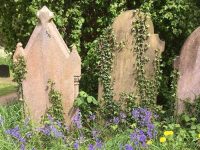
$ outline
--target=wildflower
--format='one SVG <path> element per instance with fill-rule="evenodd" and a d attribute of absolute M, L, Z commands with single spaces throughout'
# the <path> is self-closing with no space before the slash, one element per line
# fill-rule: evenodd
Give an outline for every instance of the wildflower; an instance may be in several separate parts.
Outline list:
<path fill-rule="evenodd" d="M 23 138 L 22 137 L 19 130 L 19 126 L 15 126 L 17 127 L 7 130 L 6 129 L 6 133 L 12 136 L 17 139 L 21 142 L 23 142 L 21 143 L 25 142 L 25 139 Z"/>
<path fill-rule="evenodd" d="M 153 143 L 152 140 L 148 140 L 147 143 L 147 145 L 151 145 Z"/>
<path fill-rule="evenodd" d="M 121 119 L 125 119 L 127 117 L 125 113 L 121 112 L 120 113 L 120 117 Z"/>
<path fill-rule="evenodd" d="M 50 122 L 53 123 L 54 121 L 53 117 L 49 114 L 47 114 L 47 116 Z"/>
<path fill-rule="evenodd" d="M 98 136 L 99 134 L 99 131 L 98 131 L 94 129 L 92 131 L 92 135 L 95 140 Z"/>
<path fill-rule="evenodd" d="M 96 139 L 96 148 L 101 149 L 103 144 L 102 145 L 102 141 L 100 139 Z"/>
<path fill-rule="evenodd" d="M 160 137 L 160 142 L 162 143 L 166 142 L 166 138 L 164 137 Z"/>
<path fill-rule="evenodd" d="M 90 122 L 91 121 L 94 121 L 96 117 L 95 114 L 91 114 L 89 117 Z"/>
<path fill-rule="evenodd" d="M 78 140 L 76 140 L 74 144 L 74 149 L 77 150 L 78 150 L 79 146 Z"/>
<path fill-rule="evenodd" d="M 173 135 L 174 134 L 173 131 L 164 131 L 164 135 L 167 136 Z"/>
<path fill-rule="evenodd" d="M 23 142 L 20 147 L 20 150 L 25 150 L 25 146 Z"/>
<path fill-rule="evenodd" d="M 6 133 L 10 135 L 18 140 L 19 140 L 19 141 L 21 144 L 20 148 L 21 150 L 25 150 L 25 145 L 26 141 L 24 137 L 23 139 L 22 137 L 19 130 L 19 126 L 15 126 L 17 127 L 7 130 L 6 129 Z"/>
<path fill-rule="evenodd" d="M 133 150 L 133 148 L 130 144 L 126 144 L 125 146 L 125 150 Z"/>
<path fill-rule="evenodd" d="M 28 138 L 29 138 L 33 135 L 32 134 L 31 132 L 27 132 L 25 136 Z"/>
<path fill-rule="evenodd" d="M 91 144 L 88 146 L 88 150 L 95 150 L 94 145 Z"/>
<path fill-rule="evenodd" d="M 72 119 L 72 121 L 76 126 L 78 129 L 82 128 L 81 115 L 81 114 L 80 110 L 78 110 L 75 115 Z"/>
<path fill-rule="evenodd" d="M 38 131 L 42 132 L 43 134 L 49 136 L 51 132 L 51 130 L 49 126 L 47 125 L 43 126 L 45 127 L 39 128 L 38 127 Z"/>
<path fill-rule="evenodd" d="M 143 130 L 140 130 L 136 129 L 135 132 L 130 135 L 131 141 L 133 141 L 135 145 L 139 145 L 139 143 L 143 144 L 141 145 L 145 147 L 146 145 L 146 137 L 147 139 L 146 135 L 145 135 Z"/>
<path fill-rule="evenodd" d="M 114 124 L 119 124 L 119 117 L 114 117 L 113 120 Z"/>
<path fill-rule="evenodd" d="M 56 138 L 61 138 L 59 137 L 63 138 L 65 136 L 61 133 L 63 132 L 58 131 L 58 130 L 55 126 L 51 125 L 50 124 L 50 128 Z"/>
<path fill-rule="evenodd" d="M 60 121 L 56 121 L 56 122 L 58 126 L 58 127 L 62 128 L 62 122 Z"/>
<path fill-rule="evenodd" d="M 0 125 L 2 125 L 4 121 L 2 116 L 0 114 Z"/>

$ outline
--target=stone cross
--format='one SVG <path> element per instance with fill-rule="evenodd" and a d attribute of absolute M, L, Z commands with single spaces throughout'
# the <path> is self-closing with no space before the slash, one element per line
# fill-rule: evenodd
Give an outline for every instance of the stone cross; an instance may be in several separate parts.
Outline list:
<path fill-rule="evenodd" d="M 50 105 L 48 94 L 47 84 L 48 80 L 55 82 L 55 89 L 62 93 L 62 104 L 64 112 L 64 118 L 67 125 L 70 125 L 73 115 L 75 111 L 73 107 L 73 103 L 79 92 L 79 82 L 81 74 L 81 59 L 74 45 L 71 52 L 65 43 L 55 25 L 53 22 L 53 13 L 45 6 L 40 10 L 38 11 L 37 15 L 39 22 L 35 28 L 25 48 L 23 50 L 22 44 L 18 42 L 14 56 L 14 61 L 16 61 L 17 57 L 21 55 L 24 56 L 26 63 L 27 67 L 27 71 L 26 78 L 23 82 L 23 91 L 24 99 L 26 106 L 26 112 L 30 114 L 31 118 L 38 123 L 41 121 L 41 117 L 45 114 L 47 110 Z"/>
<path fill-rule="evenodd" d="M 187 39 L 184 44 L 181 50 L 180 57 L 179 56 L 175 59 L 174 63 L 174 67 L 179 70 L 179 75 L 177 89 L 177 97 L 176 112 L 178 115 L 183 113 L 185 108 L 184 103 L 185 102 L 195 103 L 194 102 L 194 100 L 199 97 L 200 93 L 200 27 L 198 27 Z"/>
<path fill-rule="evenodd" d="M 123 42 L 124 44 L 123 48 L 119 51 L 115 50 L 114 53 L 113 63 L 113 67 L 111 75 L 111 79 L 113 84 L 114 100 L 118 100 L 120 99 L 120 95 L 123 93 L 131 94 L 132 92 L 135 96 L 137 95 L 136 78 L 136 56 L 134 53 L 134 36 L 132 32 L 133 24 L 133 23 L 136 19 L 136 11 L 132 10 L 127 10 L 129 11 L 122 12 L 117 18 L 116 17 L 112 26 L 116 40 L 118 43 Z M 153 62 L 156 56 L 155 51 L 155 50 L 159 50 L 159 52 L 160 56 L 163 51 L 164 51 L 165 43 L 164 41 L 161 41 L 158 34 L 154 34 L 154 29 L 153 24 L 150 18 L 148 17 L 146 21 L 147 25 L 149 26 L 148 28 L 148 32 L 150 35 L 148 42 L 150 45 L 149 49 L 146 51 L 145 56 L 149 58 L 149 62 L 145 65 L 146 77 L 149 79 L 153 78 L 155 73 L 154 71 L 154 67 Z M 99 83 L 98 98 L 100 99 L 102 98 L 103 92 L 103 88 L 101 82 Z"/>

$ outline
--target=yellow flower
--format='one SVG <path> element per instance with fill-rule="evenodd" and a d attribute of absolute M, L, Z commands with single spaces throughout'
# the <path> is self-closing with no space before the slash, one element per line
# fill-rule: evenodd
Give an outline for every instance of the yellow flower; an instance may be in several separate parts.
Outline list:
<path fill-rule="evenodd" d="M 198 134 L 198 138 L 200 138 L 200 134 Z"/>
<path fill-rule="evenodd" d="M 147 145 L 151 145 L 153 143 L 152 140 L 148 140 L 147 143 Z"/>
<path fill-rule="evenodd" d="M 162 143 L 166 142 L 166 138 L 164 137 L 160 137 L 160 142 Z"/>
<path fill-rule="evenodd" d="M 172 131 L 165 131 L 164 134 L 165 136 L 169 136 L 174 134 L 174 132 Z"/>

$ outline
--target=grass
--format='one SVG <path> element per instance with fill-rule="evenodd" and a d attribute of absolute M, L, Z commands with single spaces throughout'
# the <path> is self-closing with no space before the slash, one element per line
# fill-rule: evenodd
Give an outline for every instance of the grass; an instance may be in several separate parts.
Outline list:
<path fill-rule="evenodd" d="M 0 84 L 0 96 L 3 96 L 11 93 L 16 92 L 17 88 L 16 85 L 10 84 Z"/>
<path fill-rule="evenodd" d="M 4 78 L 0 78 L 0 96 L 3 96 L 11 93 L 16 92 L 17 88 L 16 84 L 11 81 L 10 79 Z"/>

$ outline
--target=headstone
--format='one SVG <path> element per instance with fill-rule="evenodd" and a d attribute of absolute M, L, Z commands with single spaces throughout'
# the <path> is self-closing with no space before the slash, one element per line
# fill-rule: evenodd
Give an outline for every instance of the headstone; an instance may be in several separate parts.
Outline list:
<path fill-rule="evenodd" d="M 136 55 L 134 55 L 134 36 L 132 32 L 133 24 L 134 20 L 136 20 L 136 14 L 138 12 L 131 10 L 122 13 L 116 18 L 115 19 L 113 25 L 112 25 L 114 33 L 115 38 L 118 43 L 122 42 L 125 43 L 124 47 L 119 51 L 114 51 L 113 70 L 112 68 L 111 79 L 113 84 L 114 100 L 119 100 L 121 94 L 124 93 L 133 93 L 137 96 L 136 83 Z M 154 75 L 154 69 L 153 62 L 156 56 L 155 55 L 155 50 L 159 50 L 160 55 L 164 50 L 165 43 L 159 39 L 159 38 L 158 34 L 154 34 L 154 29 L 153 24 L 150 18 L 148 17 L 146 22 L 148 26 L 149 26 L 148 31 L 150 35 L 148 42 L 150 44 L 150 48 L 146 51 L 145 56 L 146 56 L 151 60 L 146 64 L 145 68 L 146 72 L 146 77 L 151 79 Z M 99 85 L 98 96 L 98 98 L 101 99 L 103 94 L 103 88 L 101 82 Z"/>
<path fill-rule="evenodd" d="M 40 10 L 38 11 L 37 15 L 39 22 L 35 28 L 24 50 L 20 42 L 17 46 L 16 51 L 14 57 L 15 62 L 18 56 L 23 55 L 25 59 L 27 67 L 26 66 L 27 71 L 26 78 L 23 82 L 23 93 L 25 102 L 27 106 L 26 110 L 29 112 L 33 120 L 40 122 L 41 118 L 45 113 L 47 109 L 50 105 L 48 95 L 47 84 L 48 80 L 55 82 L 55 89 L 62 93 L 62 103 L 64 112 L 64 117 L 67 125 L 71 125 L 71 119 L 74 113 L 73 103 L 78 94 L 79 90 L 79 81 L 81 73 L 81 60 L 75 46 L 72 49 L 71 53 L 69 49 L 62 38 L 53 21 L 53 13 L 45 6 Z"/>
<path fill-rule="evenodd" d="M 200 27 L 198 27 L 187 39 L 184 44 L 181 50 L 180 57 L 177 57 L 177 58 L 174 63 L 174 67 L 178 69 L 180 75 L 179 76 L 177 88 L 177 103 L 176 107 L 177 114 L 180 114 L 184 112 L 184 101 L 188 102 L 193 103 L 196 97 L 197 98 L 200 94 Z"/>
<path fill-rule="evenodd" d="M 7 65 L 0 65 L 0 77 L 10 77 L 9 66 Z"/>

